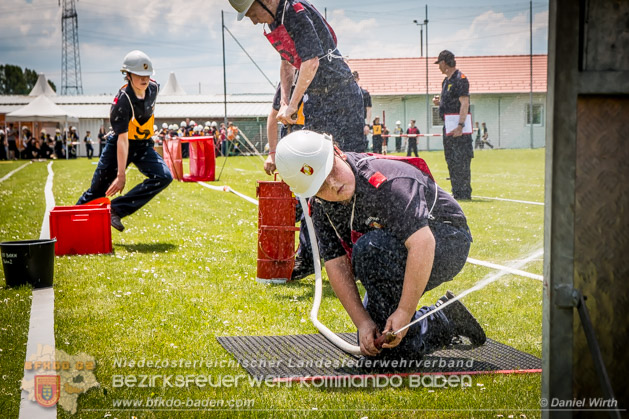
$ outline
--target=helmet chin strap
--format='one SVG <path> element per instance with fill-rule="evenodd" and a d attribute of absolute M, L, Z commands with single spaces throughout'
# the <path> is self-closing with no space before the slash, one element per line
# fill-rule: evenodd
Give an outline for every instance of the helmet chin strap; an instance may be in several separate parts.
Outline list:
<path fill-rule="evenodd" d="M 264 1 L 259 0 L 255 0 L 260 6 L 272 16 L 275 21 L 276 16 L 275 15 L 263 2 Z"/>

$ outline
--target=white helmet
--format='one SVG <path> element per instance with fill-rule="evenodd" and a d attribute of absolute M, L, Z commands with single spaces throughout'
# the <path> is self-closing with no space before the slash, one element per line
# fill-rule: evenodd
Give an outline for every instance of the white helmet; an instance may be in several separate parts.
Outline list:
<path fill-rule="evenodd" d="M 209 127 L 211 126 L 211 122 L 210 121 L 206 121 L 204 124 L 205 127 Z"/>
<path fill-rule="evenodd" d="M 206 125 L 203 129 L 203 131 L 208 131 L 209 133 L 210 129 L 210 126 L 208 126 Z"/>
<path fill-rule="evenodd" d="M 187 125 L 185 121 L 181 121 L 181 123 L 179 125 L 180 128 L 184 128 L 188 126 Z"/>
<path fill-rule="evenodd" d="M 396 125 L 401 125 L 401 121 L 397 120 L 399 121 L 396 121 Z"/>
<path fill-rule="evenodd" d="M 154 132 L 158 130 L 158 128 L 156 124 L 155 126 L 154 124 L 153 129 Z"/>
<path fill-rule="evenodd" d="M 334 161 L 334 146 L 332 138 L 325 134 L 321 134 L 306 130 L 299 130 L 284 137 L 277 145 L 275 162 L 279 173 L 294 193 L 305 198 L 313 196 L 318 192 L 332 169 Z"/>
<path fill-rule="evenodd" d="M 162 125 L 162 129 L 166 129 L 170 127 L 169 126 L 167 123 L 163 123 Z"/>
<path fill-rule="evenodd" d="M 212 127 L 217 127 L 218 125 L 216 121 L 213 121 L 211 124 Z"/>
<path fill-rule="evenodd" d="M 190 123 L 191 126 L 195 126 L 198 124 L 193 120 L 191 120 Z"/>
<path fill-rule="evenodd" d="M 245 16 L 247 12 L 251 6 L 253 4 L 254 0 L 229 0 L 229 1 L 231 5 L 238 13 L 238 18 L 237 16 L 238 21 L 241 21 Z"/>
<path fill-rule="evenodd" d="M 168 129 L 171 130 L 177 130 L 177 128 L 178 128 L 176 124 L 170 124 L 172 125 L 168 126 Z"/>
<path fill-rule="evenodd" d="M 153 66 L 151 61 L 149 57 L 144 52 L 137 50 L 133 50 L 126 55 L 123 60 L 123 64 L 121 68 L 121 72 L 126 73 L 131 73 L 135 74 L 139 76 L 150 76 L 154 74 Z"/>

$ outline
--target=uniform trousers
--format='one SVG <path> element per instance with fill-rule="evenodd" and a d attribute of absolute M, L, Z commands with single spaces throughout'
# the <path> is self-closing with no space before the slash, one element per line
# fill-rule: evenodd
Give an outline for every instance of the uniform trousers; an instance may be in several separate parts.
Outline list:
<path fill-rule="evenodd" d="M 468 134 L 458 137 L 446 136 L 444 127 L 443 135 L 444 151 L 445 157 L 449 172 L 452 189 L 452 193 L 455 199 L 471 199 L 472 192 L 471 181 L 471 160 L 474 156 L 473 147 L 472 136 Z"/>
<path fill-rule="evenodd" d="M 401 298 L 406 266 L 407 250 L 404 244 L 390 233 L 383 230 L 373 230 L 360 238 L 352 248 L 352 264 L 356 280 L 360 280 L 368 293 L 363 304 L 380 331 L 383 330 L 389 317 L 396 309 Z M 454 278 L 464 266 L 470 249 L 471 237 L 469 231 L 439 222 L 431 222 L 430 227 L 435 239 L 435 253 L 431 275 L 425 289 L 428 291 Z M 450 322 L 442 310 L 411 326 L 400 344 L 396 348 L 383 350 L 378 357 L 385 358 L 406 358 L 417 359 L 449 344 L 454 336 Z M 412 319 L 416 319 L 432 309 L 432 305 L 423 307 L 416 312 Z"/>
<path fill-rule="evenodd" d="M 164 161 L 154 149 L 152 140 L 130 140 L 126 166 L 133 163 L 143 175 L 147 177 L 143 182 L 137 185 L 124 195 L 118 197 L 112 200 L 111 207 L 113 212 L 122 218 L 135 212 L 147 203 L 156 195 L 168 186 L 173 180 L 171 173 Z M 77 205 L 81 205 L 98 198 L 104 197 L 107 190 L 117 176 L 117 140 L 109 139 L 103 151 L 93 176 L 91 186 L 78 200 Z"/>

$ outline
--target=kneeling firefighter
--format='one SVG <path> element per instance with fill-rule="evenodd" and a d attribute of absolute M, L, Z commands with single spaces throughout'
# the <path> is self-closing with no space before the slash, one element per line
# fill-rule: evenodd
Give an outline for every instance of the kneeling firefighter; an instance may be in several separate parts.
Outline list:
<path fill-rule="evenodd" d="M 455 336 L 467 336 L 473 345 L 482 345 L 486 338 L 483 329 L 462 303 L 456 301 L 394 336 L 394 340 L 381 346 L 383 351 L 375 343 L 382 333 L 398 330 L 435 307 L 426 305 L 417 311 L 419 300 L 425 292 L 453 279 L 465 264 L 472 240 L 465 216 L 457 201 L 436 185 L 422 159 L 404 161 L 361 153 L 341 152 L 329 136 L 305 130 L 291 133 L 278 143 L 275 162 L 280 175 L 296 194 L 302 197 L 314 197 L 310 202 L 313 222 L 331 285 L 358 330 L 360 349 L 364 355 L 395 359 L 405 358 L 416 359 L 451 343 Z M 368 293 L 362 302 L 355 280 L 360 280 Z M 449 291 L 435 305 L 442 304 L 455 296 Z"/>

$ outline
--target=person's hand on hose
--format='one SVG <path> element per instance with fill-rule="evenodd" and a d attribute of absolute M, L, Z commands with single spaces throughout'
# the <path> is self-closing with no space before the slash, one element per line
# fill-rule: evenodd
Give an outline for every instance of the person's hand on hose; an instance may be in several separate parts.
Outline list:
<path fill-rule="evenodd" d="M 275 170 L 276 170 L 275 159 L 275 153 L 273 152 L 268 155 L 268 156 L 264 164 L 264 168 L 265 172 L 269 175 L 272 175 Z"/>
<path fill-rule="evenodd" d="M 110 197 L 111 196 L 115 195 L 115 194 L 123 191 L 126 181 L 126 175 L 123 173 L 118 175 L 116 178 L 112 183 L 106 192 L 106 196 Z"/>
<path fill-rule="evenodd" d="M 360 345 L 361 352 L 365 355 L 371 356 L 375 356 L 381 351 L 376 348 L 375 344 L 375 340 L 379 335 L 378 327 L 373 320 L 369 319 L 364 322 L 363 324 L 359 325 L 358 330 L 359 335 Z"/>
<path fill-rule="evenodd" d="M 387 320 L 383 333 L 390 332 L 394 332 L 407 325 L 411 320 L 414 314 L 415 313 L 408 313 L 402 309 L 398 308 Z M 384 348 L 393 348 L 399 345 L 409 329 L 406 329 L 401 332 L 397 334 L 395 340 L 389 343 L 385 343 L 381 346 Z"/>
<path fill-rule="evenodd" d="M 287 125 L 292 125 L 297 122 L 296 118 L 298 109 L 289 104 L 287 105 L 282 105 L 277 115 L 277 120 L 283 124 L 289 126 Z"/>

